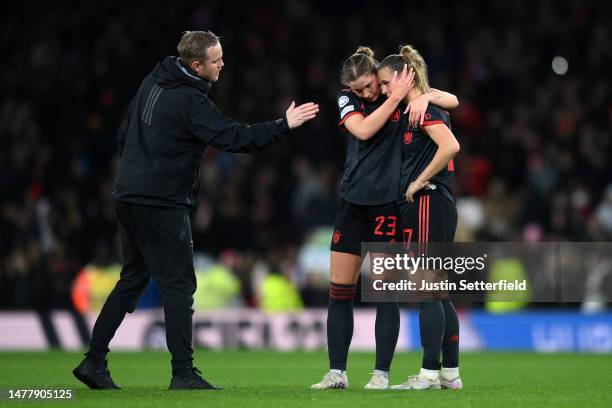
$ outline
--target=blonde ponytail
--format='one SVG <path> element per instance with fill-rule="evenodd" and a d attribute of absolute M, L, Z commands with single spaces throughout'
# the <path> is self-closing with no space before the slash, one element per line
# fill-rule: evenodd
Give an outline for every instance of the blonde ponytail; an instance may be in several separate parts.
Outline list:
<path fill-rule="evenodd" d="M 402 45 L 400 48 L 400 54 L 405 63 L 408 65 L 408 69 L 412 68 L 415 74 L 415 85 L 418 90 L 424 93 L 430 92 L 427 70 L 427 66 L 422 56 L 415 48 L 410 45 Z"/>
<path fill-rule="evenodd" d="M 427 66 L 422 56 L 415 48 L 410 45 L 402 45 L 400 48 L 400 54 L 389 55 L 379 65 L 378 69 L 388 68 L 393 71 L 401 72 L 405 64 L 407 65 L 408 69 L 412 68 L 415 74 L 415 86 L 420 92 L 425 93 L 430 91 L 429 83 L 428 79 Z"/>

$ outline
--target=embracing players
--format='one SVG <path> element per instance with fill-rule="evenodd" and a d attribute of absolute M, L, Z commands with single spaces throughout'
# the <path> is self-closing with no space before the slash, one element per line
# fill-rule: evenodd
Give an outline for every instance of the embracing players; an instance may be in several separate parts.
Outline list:
<path fill-rule="evenodd" d="M 312 385 L 313 389 L 347 388 L 349 384 L 346 373 L 347 357 L 353 333 L 353 299 L 362 262 L 361 242 L 391 242 L 401 237 L 396 203 L 399 192 L 402 160 L 401 141 L 408 125 L 409 117 L 402 115 L 398 105 L 406 98 L 413 86 L 413 73 L 403 66 L 394 72 L 386 86 L 387 97 L 381 97 L 381 91 L 376 75 L 378 64 L 371 49 L 360 47 L 344 62 L 341 73 L 341 82 L 350 88 L 338 92 L 337 99 L 341 126 L 346 130 L 347 138 L 346 162 L 340 188 L 340 200 L 331 247 L 331 277 L 327 324 L 328 348 L 330 369 L 319 383 Z M 377 303 L 377 314 L 375 327 L 376 347 L 376 363 L 373 375 L 366 389 L 388 389 L 389 371 L 399 332 L 399 307 L 396 302 Z M 429 102 L 433 101 L 445 108 L 454 108 L 458 103 L 455 96 L 438 91 L 430 91 L 412 99 L 410 117 L 415 121 L 422 117 Z"/>

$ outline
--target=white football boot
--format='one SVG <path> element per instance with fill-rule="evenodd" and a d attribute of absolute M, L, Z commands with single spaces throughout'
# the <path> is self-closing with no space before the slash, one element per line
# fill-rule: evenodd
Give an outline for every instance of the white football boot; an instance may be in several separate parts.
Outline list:
<path fill-rule="evenodd" d="M 390 387 L 390 389 L 395 390 L 418 390 L 437 389 L 441 389 L 441 384 L 438 376 L 434 377 L 425 376 L 422 374 L 410 376 L 407 381 L 401 384 L 395 385 Z"/>
<path fill-rule="evenodd" d="M 340 372 L 339 370 L 329 370 L 323 378 L 321 382 L 312 385 L 310 389 L 345 389 L 349 387 L 348 379 L 345 371 Z"/>
<path fill-rule="evenodd" d="M 370 381 L 364 386 L 364 389 L 368 389 L 383 390 L 389 388 L 389 378 L 388 373 L 376 370 L 372 374 Z"/>
<path fill-rule="evenodd" d="M 445 378 L 441 373 L 439 379 L 440 380 L 440 384 L 442 389 L 447 389 L 458 390 L 463 389 L 462 379 L 458 376 L 453 378 Z"/>

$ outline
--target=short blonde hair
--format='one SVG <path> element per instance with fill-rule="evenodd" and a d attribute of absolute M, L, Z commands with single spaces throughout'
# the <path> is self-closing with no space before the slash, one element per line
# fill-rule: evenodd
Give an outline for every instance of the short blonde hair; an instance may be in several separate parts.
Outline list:
<path fill-rule="evenodd" d="M 187 65 L 191 64 L 195 60 L 206 61 L 206 51 L 208 48 L 219 44 L 220 38 L 210 31 L 185 31 L 182 36 L 177 46 L 177 50 L 180 57 Z"/>

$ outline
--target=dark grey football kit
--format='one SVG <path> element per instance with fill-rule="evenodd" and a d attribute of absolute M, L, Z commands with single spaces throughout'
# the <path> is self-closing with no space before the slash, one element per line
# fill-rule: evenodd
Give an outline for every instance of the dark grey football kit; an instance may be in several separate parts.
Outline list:
<path fill-rule="evenodd" d="M 407 127 L 403 137 L 401 150 L 402 156 L 400 191 L 398 202 L 403 239 L 409 250 L 415 253 L 428 255 L 428 243 L 439 242 L 453 242 L 457 225 L 457 214 L 456 201 L 452 193 L 452 188 L 454 173 L 454 160 L 450 161 L 445 168 L 432 177 L 427 186 L 415 194 L 413 203 L 406 202 L 405 193 L 409 186 L 432 161 L 438 149 L 437 145 L 425 131 L 425 127 L 436 125 L 444 125 L 451 129 L 449 113 L 430 104 L 426 111 L 423 125 L 411 128 Z M 439 370 L 441 366 L 451 368 L 458 367 L 459 353 L 459 321 L 453 304 L 445 294 L 423 292 L 415 294 L 419 309 L 419 320 L 421 344 L 424 350 L 422 364 L 422 369 Z"/>
<path fill-rule="evenodd" d="M 345 121 L 353 115 L 367 116 L 378 108 L 384 101 L 384 96 L 375 102 L 362 101 L 351 90 L 342 90 L 336 95 L 340 116 L 339 124 L 346 132 L 346 160 L 340 186 L 340 198 L 330 250 L 361 255 L 361 242 L 393 242 L 401 238 L 396 202 L 400 180 L 401 153 L 399 141 L 401 137 L 400 133 L 407 122 L 406 115 L 401 115 L 400 110 L 396 109 L 384 126 L 369 140 L 363 141 L 353 136 L 344 126 Z"/>
<path fill-rule="evenodd" d="M 399 143 L 401 131 L 407 118 L 396 109 L 384 126 L 369 140 L 361 141 L 350 133 L 344 126 L 345 121 L 353 115 L 367 116 L 378 108 L 386 98 L 382 97 L 372 103 L 360 99 L 351 90 L 341 90 L 336 99 L 340 114 L 340 126 L 345 130 L 346 152 L 346 161 L 340 187 L 340 197 L 331 246 L 332 251 L 361 256 L 361 242 L 393 242 L 401 237 L 396 202 L 400 179 L 401 152 Z M 328 349 L 330 369 L 346 370 L 348 352 L 353 333 L 353 300 L 357 286 L 350 284 L 342 284 L 331 281 L 330 285 L 327 326 Z M 397 302 L 382 302 L 376 304 L 376 318 L 375 327 L 376 353 L 375 370 L 389 372 L 399 333 L 399 306 Z"/>

